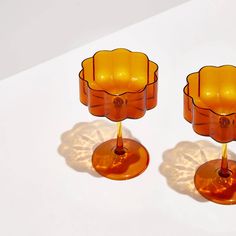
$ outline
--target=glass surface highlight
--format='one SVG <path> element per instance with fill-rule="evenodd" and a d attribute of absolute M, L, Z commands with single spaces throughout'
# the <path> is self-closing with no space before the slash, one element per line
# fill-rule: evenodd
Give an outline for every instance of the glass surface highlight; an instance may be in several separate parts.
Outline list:
<path fill-rule="evenodd" d="M 211 66 L 204 67 L 198 72 L 190 74 L 187 78 L 187 84 L 184 89 L 184 118 L 191 123 L 194 131 L 200 135 L 209 136 L 218 142 L 222 143 L 222 150 L 221 159 L 209 161 L 198 168 L 194 179 L 195 185 L 200 194 L 204 196 L 207 199 L 220 204 L 236 204 L 236 162 L 227 158 L 227 143 L 236 139 L 235 114 L 236 116 L 236 67 L 229 65 L 224 65 L 219 67 Z"/>
<path fill-rule="evenodd" d="M 95 150 L 92 157 L 93 166 L 98 173 L 108 178 L 118 180 L 130 179 L 140 174 L 147 168 L 149 161 L 149 154 L 145 147 L 136 140 L 126 139 L 122 138 L 122 127 L 120 122 L 126 118 L 137 119 L 142 117 L 147 110 L 154 108 L 157 104 L 157 72 L 158 68 L 157 64 L 149 60 L 145 54 L 138 52 L 132 52 L 126 49 L 119 48 L 111 51 L 105 50 L 95 53 L 93 57 L 85 59 L 82 63 L 82 69 L 79 74 L 80 88 L 80 100 L 84 105 L 88 106 L 89 111 L 92 115 L 99 116 L 103 116 L 118 123 L 117 139 L 109 140 L 99 145 Z"/>

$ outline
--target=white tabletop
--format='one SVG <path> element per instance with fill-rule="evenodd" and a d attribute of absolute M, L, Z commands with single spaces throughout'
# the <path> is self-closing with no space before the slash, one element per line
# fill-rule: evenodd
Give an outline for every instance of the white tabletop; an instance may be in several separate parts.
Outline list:
<path fill-rule="evenodd" d="M 236 2 L 232 0 L 196 0 L 185 4 L 115 33 L 9 78 L 0 82 L 0 235 L 7 236 L 52 236 L 97 235 L 101 236 L 122 235 L 220 235 L 224 233 L 236 233 L 235 216 L 236 206 L 225 206 L 206 201 L 197 194 L 192 184 L 192 179 L 196 166 L 200 164 L 202 157 L 198 149 L 202 148 L 207 159 L 217 156 L 219 149 L 205 142 L 193 143 L 197 140 L 206 140 L 216 144 L 212 139 L 195 134 L 190 124 L 183 119 L 183 98 L 182 89 L 186 82 L 186 76 L 206 65 L 236 64 L 236 49 L 235 12 Z M 139 177 L 126 181 L 114 181 L 96 176 L 90 168 L 88 156 L 85 163 L 71 152 L 65 157 L 59 154 L 58 149 L 61 143 L 68 139 L 64 136 L 61 141 L 61 135 L 67 131 L 70 135 L 75 124 L 83 125 L 83 131 L 78 131 L 78 134 L 91 135 L 88 131 L 94 123 L 85 124 L 80 122 L 90 122 L 99 120 L 88 112 L 87 108 L 79 102 L 77 73 L 81 70 L 81 61 L 93 55 L 97 50 L 118 48 L 122 46 L 131 50 L 144 52 L 159 65 L 159 104 L 155 109 L 148 111 L 143 118 L 136 120 L 125 120 L 124 124 L 141 143 L 150 151 L 150 163 L 148 169 Z M 79 142 L 78 138 L 69 142 L 70 147 Z M 233 141 L 229 147 L 236 152 L 236 146 Z M 101 133 L 106 129 L 106 125 L 100 125 Z M 66 158 L 75 158 L 73 163 Z M 105 122 L 105 117 L 99 119 Z M 214 153 L 210 157 L 207 153 Z M 232 159 L 236 156 L 231 154 Z"/>

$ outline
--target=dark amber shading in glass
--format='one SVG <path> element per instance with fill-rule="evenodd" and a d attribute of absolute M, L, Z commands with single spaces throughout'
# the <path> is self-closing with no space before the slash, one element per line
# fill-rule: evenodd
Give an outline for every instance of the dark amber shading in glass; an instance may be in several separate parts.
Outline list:
<path fill-rule="evenodd" d="M 195 185 L 200 194 L 209 200 L 221 204 L 236 204 L 236 162 L 231 160 L 228 161 L 229 175 L 228 177 L 221 177 L 219 173 L 221 164 L 221 159 L 209 161 L 199 167 L 195 175 L 194 179 Z"/>
<path fill-rule="evenodd" d="M 115 180 L 124 180 L 132 178 L 137 176 L 143 172 L 147 167 L 149 163 L 149 156 L 148 152 L 144 146 L 138 142 L 134 140 L 130 139 L 123 139 L 124 145 L 124 153 L 120 155 L 116 155 L 115 150 L 117 139 L 113 139 L 105 142 L 98 146 L 95 150 L 92 157 L 92 162 L 93 166 L 99 174 L 108 178 Z"/>
<path fill-rule="evenodd" d="M 96 116 L 104 116 L 113 121 L 120 121 L 129 118 L 136 119 L 144 116 L 146 111 L 155 107 L 157 103 L 157 74 L 158 66 L 154 62 L 150 61 L 145 54 L 138 52 L 132 52 L 126 49 L 117 49 L 110 51 L 99 51 L 94 56 L 83 61 L 82 66 L 83 68 L 79 74 L 80 80 L 80 100 L 84 105 L 88 106 L 90 113 Z"/>
<path fill-rule="evenodd" d="M 224 143 L 231 141 L 236 140 L 236 126 L 235 122 L 236 114 L 236 67 L 229 65 L 219 66 L 221 67 L 209 66 L 204 67 L 198 72 L 190 74 L 187 78 L 187 84 L 184 89 L 184 118 L 191 123 L 195 132 L 201 135 L 209 136 L 219 142 Z"/>

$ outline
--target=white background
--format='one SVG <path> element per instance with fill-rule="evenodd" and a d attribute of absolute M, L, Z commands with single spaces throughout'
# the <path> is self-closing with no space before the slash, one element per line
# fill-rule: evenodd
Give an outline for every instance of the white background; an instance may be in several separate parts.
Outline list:
<path fill-rule="evenodd" d="M 7 77 L 32 66 L 59 55 L 67 51 L 85 44 L 100 37 L 142 20 L 187 1 L 187 0 L 114 0 L 24 0 L 18 1 L 14 0 L 0 0 L 0 79 Z"/>
<path fill-rule="evenodd" d="M 190 125 L 182 118 L 183 97 L 182 90 L 186 82 L 186 76 L 206 65 L 236 64 L 235 0 L 196 0 L 187 3 L 79 48 L 0 82 L 0 195 L 0 235 L 44 236 L 49 235 L 99 235 L 103 236 L 120 235 L 217 235 L 236 233 L 235 216 L 236 206 L 224 206 L 205 201 L 199 201 L 186 194 L 178 193 L 166 183 L 166 179 L 159 171 L 164 152 L 183 140 L 192 141 L 202 139 L 210 141 L 210 138 L 200 136 L 194 133 Z M 80 64 L 83 59 L 93 55 L 97 50 L 118 48 L 123 47 L 146 53 L 150 59 L 159 64 L 159 103 L 156 108 L 146 113 L 145 117 L 137 120 L 127 120 L 123 123 L 149 150 L 151 160 L 148 169 L 140 176 L 131 180 L 119 182 L 93 176 L 87 173 L 77 172 L 67 166 L 63 157 L 58 154 L 61 134 L 70 129 L 79 122 L 96 120 L 79 101 L 77 73 L 82 69 Z M 231 150 L 236 150 L 236 146 L 234 142 L 230 143 Z"/>

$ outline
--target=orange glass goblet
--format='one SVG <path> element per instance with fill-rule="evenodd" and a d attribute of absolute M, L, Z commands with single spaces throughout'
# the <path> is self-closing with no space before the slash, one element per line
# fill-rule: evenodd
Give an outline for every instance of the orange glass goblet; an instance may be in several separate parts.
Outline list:
<path fill-rule="evenodd" d="M 207 199 L 214 202 L 222 204 L 236 204 L 236 162 L 232 160 L 227 160 L 227 143 L 236 139 L 236 128 L 235 124 L 236 118 L 236 67 L 229 65 L 225 65 L 220 67 L 208 66 L 204 67 L 198 72 L 190 74 L 187 78 L 187 84 L 184 89 L 184 118 L 191 123 L 195 132 L 201 135 L 209 136 L 218 142 L 222 143 L 222 152 L 221 159 L 213 160 L 206 162 L 197 169 L 194 179 L 195 186 L 200 194 Z"/>
<path fill-rule="evenodd" d="M 132 52 L 126 49 L 116 49 L 111 51 L 106 50 L 95 53 L 93 57 L 85 59 L 82 63 L 82 69 L 79 74 L 80 88 L 80 100 L 84 105 L 88 106 L 89 111 L 92 115 L 99 116 L 103 116 L 113 121 L 118 122 L 118 130 L 117 139 L 109 140 L 99 145 L 94 151 L 92 157 L 92 164 L 95 170 L 101 175 L 114 180 L 123 180 L 132 178 L 139 175 L 147 168 L 149 161 L 149 154 L 145 147 L 137 141 L 132 139 L 122 138 L 122 130 L 121 121 L 127 118 L 136 119 L 140 118 L 144 115 L 146 111 L 155 107 L 157 103 L 157 74 L 158 66 L 154 62 L 150 61 L 145 54 L 138 52 Z"/>

